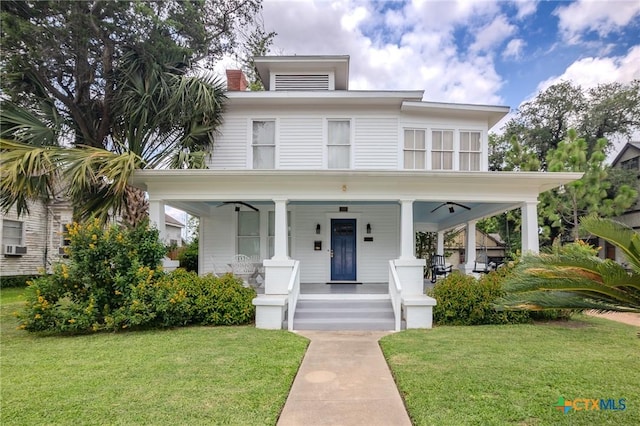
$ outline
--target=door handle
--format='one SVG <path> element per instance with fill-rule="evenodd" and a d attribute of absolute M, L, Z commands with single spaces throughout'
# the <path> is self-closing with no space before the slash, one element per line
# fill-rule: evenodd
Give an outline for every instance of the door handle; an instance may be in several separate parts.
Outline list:
<path fill-rule="evenodd" d="M 333 258 L 334 256 L 334 251 L 332 250 L 330 250 L 330 258 Z"/>

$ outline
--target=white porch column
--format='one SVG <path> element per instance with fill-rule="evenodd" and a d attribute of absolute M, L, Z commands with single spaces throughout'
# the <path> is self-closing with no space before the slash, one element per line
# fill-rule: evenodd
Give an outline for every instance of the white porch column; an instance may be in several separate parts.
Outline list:
<path fill-rule="evenodd" d="M 288 234 L 287 211 L 287 199 L 274 199 L 275 207 L 275 218 L 274 241 L 274 253 L 273 260 L 284 260 L 289 259 L 287 247 L 288 243 Z"/>
<path fill-rule="evenodd" d="M 401 224 L 400 235 L 401 239 L 400 246 L 400 259 L 415 259 L 415 238 L 413 218 L 413 207 L 414 199 L 405 199 L 400 200 L 401 208 Z"/>
<path fill-rule="evenodd" d="M 444 231 L 438 231 L 437 234 L 437 241 L 436 254 L 440 255 L 444 255 Z"/>
<path fill-rule="evenodd" d="M 466 226 L 465 247 L 465 253 L 466 259 L 465 264 L 461 266 L 464 272 L 468 274 L 472 272 L 475 266 L 476 254 L 476 220 L 472 220 L 467 222 Z"/>
<path fill-rule="evenodd" d="M 287 211 L 287 199 L 273 199 L 275 205 L 274 232 L 274 256 L 270 259 L 265 259 L 263 263 L 265 272 L 264 293 L 259 295 L 252 301 L 256 308 L 256 327 L 267 329 L 281 329 L 287 311 L 288 297 L 288 286 L 293 271 L 294 261 L 287 256 L 288 234 Z"/>
<path fill-rule="evenodd" d="M 164 243 L 166 243 L 165 208 L 165 204 L 163 200 L 149 200 L 149 212 L 150 224 L 156 226 L 159 232 L 159 239 Z"/>
<path fill-rule="evenodd" d="M 537 201 L 533 202 L 524 202 L 521 207 L 522 219 L 522 253 L 531 252 L 538 253 L 539 251 L 538 226 Z"/>

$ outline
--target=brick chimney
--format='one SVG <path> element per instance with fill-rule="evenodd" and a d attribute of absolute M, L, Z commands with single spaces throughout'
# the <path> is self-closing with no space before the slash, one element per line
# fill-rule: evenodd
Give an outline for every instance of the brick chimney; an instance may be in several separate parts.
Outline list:
<path fill-rule="evenodd" d="M 246 78 L 244 74 L 241 70 L 234 70 L 226 69 L 227 83 L 227 91 L 244 91 L 247 89 L 248 85 Z"/>

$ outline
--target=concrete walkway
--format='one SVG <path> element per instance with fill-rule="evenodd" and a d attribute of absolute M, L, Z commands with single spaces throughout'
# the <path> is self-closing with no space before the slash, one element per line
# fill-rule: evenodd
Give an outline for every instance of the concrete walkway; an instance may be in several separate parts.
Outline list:
<path fill-rule="evenodd" d="M 341 425 L 345 426 L 360 425 L 372 426 L 377 425 L 411 426 L 410 420 L 378 343 L 379 339 L 389 333 L 370 331 L 302 331 L 298 333 L 311 341 L 278 422 L 278 426 L 308 425 Z"/>

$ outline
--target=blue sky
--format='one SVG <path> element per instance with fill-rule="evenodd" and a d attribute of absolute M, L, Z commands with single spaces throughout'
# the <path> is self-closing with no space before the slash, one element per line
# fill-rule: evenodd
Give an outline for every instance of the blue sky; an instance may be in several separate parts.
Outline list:
<path fill-rule="evenodd" d="M 291 55 L 334 54 L 347 54 L 351 56 L 350 89 L 425 89 L 425 100 L 451 102 L 507 105 L 514 108 L 555 82 L 569 80 L 586 87 L 613 81 L 627 82 L 633 79 L 640 79 L 640 1 L 593 1 L 589 0 L 567 1 L 434 1 L 430 0 L 394 1 L 264 0 L 263 17 L 265 29 L 278 33 L 270 53 Z"/>

